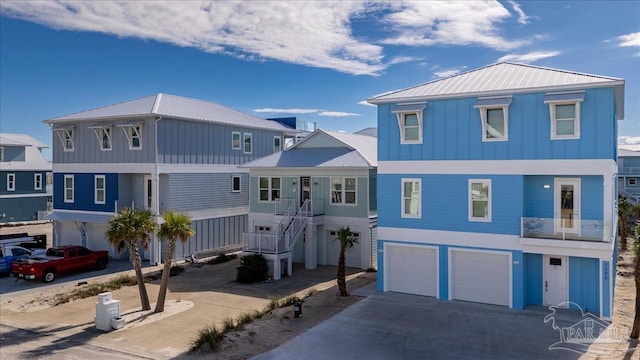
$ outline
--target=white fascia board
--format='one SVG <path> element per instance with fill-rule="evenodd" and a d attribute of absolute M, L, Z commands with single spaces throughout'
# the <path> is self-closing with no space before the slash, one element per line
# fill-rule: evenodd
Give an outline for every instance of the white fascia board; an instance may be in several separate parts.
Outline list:
<path fill-rule="evenodd" d="M 0 195 L 0 199 L 25 198 L 42 197 L 44 197 L 50 196 L 50 195 L 46 193 L 26 193 L 24 194 L 8 194 Z"/>
<path fill-rule="evenodd" d="M 521 238 L 522 252 L 529 253 L 554 255 L 563 256 L 574 256 L 592 258 L 598 258 L 607 261 L 611 261 L 612 251 L 612 243 L 604 242 L 582 241 L 560 240 L 532 238 Z"/>
<path fill-rule="evenodd" d="M 245 168 L 241 168 L 237 165 L 208 164 L 158 164 L 157 166 L 159 174 L 184 173 L 249 173 L 249 170 Z"/>
<path fill-rule="evenodd" d="M 378 161 L 378 174 L 453 174 L 476 175 L 597 175 L 612 176 L 617 174 L 617 163 L 611 159 L 563 159 L 559 160 L 549 159 L 541 159 L 539 160 L 433 160 L 403 161 Z"/>

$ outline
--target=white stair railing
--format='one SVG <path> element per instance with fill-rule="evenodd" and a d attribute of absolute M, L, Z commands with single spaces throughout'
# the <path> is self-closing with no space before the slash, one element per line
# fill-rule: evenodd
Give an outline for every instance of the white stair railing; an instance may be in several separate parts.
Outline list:
<path fill-rule="evenodd" d="M 301 207 L 299 208 L 286 229 L 284 233 L 285 246 L 287 251 L 291 251 L 295 244 L 297 240 L 300 236 L 304 230 L 307 220 L 306 215 L 310 212 L 311 208 L 311 204 L 310 200 L 305 200 Z"/>

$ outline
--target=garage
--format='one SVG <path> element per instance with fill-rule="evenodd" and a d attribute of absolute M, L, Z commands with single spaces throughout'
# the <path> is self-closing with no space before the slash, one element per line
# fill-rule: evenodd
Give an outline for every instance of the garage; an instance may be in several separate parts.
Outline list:
<path fill-rule="evenodd" d="M 326 242 L 326 249 L 327 253 L 326 264 L 337 266 L 338 264 L 340 249 L 340 243 L 336 240 L 337 236 L 337 231 L 327 231 Z M 347 267 L 361 268 L 361 237 L 359 233 L 353 233 L 358 241 L 353 247 L 345 252 L 345 263 Z"/>
<path fill-rule="evenodd" d="M 438 274 L 437 249 L 432 247 L 408 245 L 396 245 L 386 244 L 384 250 L 385 291 L 399 292 L 404 293 L 436 297 L 438 288 L 437 284 Z"/>
<path fill-rule="evenodd" d="M 467 250 L 450 250 L 449 265 L 449 275 L 450 299 L 460 300 L 491 304 L 509 306 L 511 297 L 510 254 L 502 252 Z"/>

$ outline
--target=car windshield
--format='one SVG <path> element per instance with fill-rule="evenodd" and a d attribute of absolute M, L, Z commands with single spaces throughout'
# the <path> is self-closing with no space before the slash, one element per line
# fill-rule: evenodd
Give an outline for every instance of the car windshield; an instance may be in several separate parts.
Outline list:
<path fill-rule="evenodd" d="M 46 251 L 46 256 L 57 257 L 64 257 L 64 253 L 62 250 L 54 249 L 50 249 Z"/>

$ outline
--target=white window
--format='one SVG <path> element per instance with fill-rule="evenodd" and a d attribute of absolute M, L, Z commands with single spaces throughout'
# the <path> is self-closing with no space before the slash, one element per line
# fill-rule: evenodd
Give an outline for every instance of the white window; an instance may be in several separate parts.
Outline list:
<path fill-rule="evenodd" d="M 241 180 L 240 176 L 235 175 L 233 176 L 232 177 L 232 192 L 240 192 L 241 190 Z"/>
<path fill-rule="evenodd" d="M 100 132 L 100 147 L 102 151 L 107 151 L 112 149 L 111 132 L 111 128 L 107 127 L 105 128 L 101 128 L 99 132 Z"/>
<path fill-rule="evenodd" d="M 479 109 L 480 113 L 482 129 L 482 141 L 508 141 L 508 108 L 512 101 L 512 97 L 502 97 L 500 98 L 479 98 L 473 106 Z"/>
<path fill-rule="evenodd" d="M 245 154 L 251 154 L 252 152 L 252 134 L 250 133 L 245 133 L 243 134 L 244 138 L 243 141 L 244 145 L 244 149 L 243 149 Z"/>
<path fill-rule="evenodd" d="M 240 150 L 241 148 L 241 133 L 239 132 L 232 132 L 232 149 L 235 150 Z"/>
<path fill-rule="evenodd" d="M 407 218 L 421 218 L 421 179 L 402 179 L 402 217 Z"/>
<path fill-rule="evenodd" d="M 14 173 L 11 173 L 7 174 L 7 191 L 15 191 L 15 184 L 16 180 L 15 175 Z"/>
<path fill-rule="evenodd" d="M 338 177 L 332 177 L 331 180 L 331 200 L 332 204 L 341 204 L 354 205 L 358 202 L 356 200 L 357 188 L 357 179 L 353 177 L 348 177 L 344 178 Z"/>
<path fill-rule="evenodd" d="M 72 175 L 65 175 L 64 178 L 64 202 L 67 203 L 73 203 L 74 201 L 74 176 Z"/>
<path fill-rule="evenodd" d="M 274 153 L 280 152 L 282 150 L 281 143 L 281 137 L 277 136 L 274 136 L 273 141 L 274 149 Z"/>
<path fill-rule="evenodd" d="M 627 185 L 630 186 L 636 186 L 637 184 L 637 179 L 635 178 L 627 178 Z"/>
<path fill-rule="evenodd" d="M 142 148 L 141 139 L 141 125 L 135 125 L 137 126 L 133 126 L 129 127 L 130 138 L 130 149 L 140 149 Z"/>
<path fill-rule="evenodd" d="M 103 175 L 96 175 L 95 178 L 95 193 L 94 202 L 97 204 L 105 204 L 105 176 Z"/>
<path fill-rule="evenodd" d="M 551 139 L 576 139 L 580 138 L 580 104 L 584 98 L 584 92 L 577 93 L 564 93 L 546 94 L 544 102 L 549 104 L 550 111 L 551 129 Z"/>
<path fill-rule="evenodd" d="M 74 131 L 73 129 L 68 129 L 63 132 L 63 141 L 64 151 L 73 151 L 74 149 L 74 141 L 73 137 Z"/>
<path fill-rule="evenodd" d="M 479 221 L 490 222 L 491 220 L 492 209 L 491 202 L 491 179 L 469 179 L 469 221 Z"/>
<path fill-rule="evenodd" d="M 426 104 L 424 103 L 416 103 L 412 104 L 399 104 L 396 110 L 392 111 L 396 114 L 400 131 L 400 140 L 401 144 L 417 144 L 422 143 L 423 135 L 423 111 Z"/>
<path fill-rule="evenodd" d="M 278 177 L 259 177 L 259 201 L 264 202 L 270 202 L 280 198 L 281 186 L 281 179 Z"/>
<path fill-rule="evenodd" d="M 38 173 L 34 174 L 34 190 L 42 190 L 42 175 L 41 173 Z"/>

